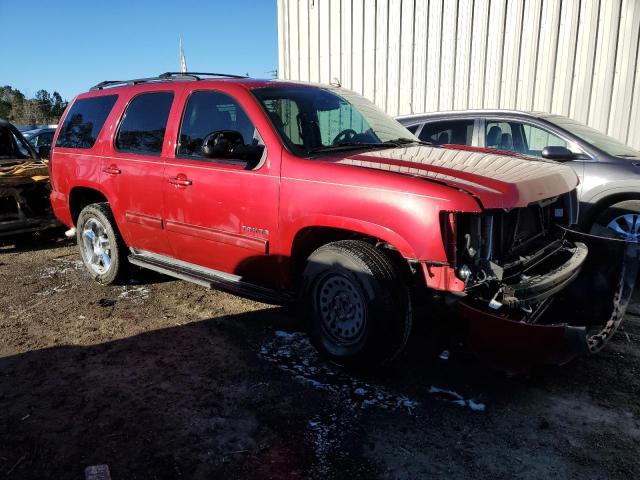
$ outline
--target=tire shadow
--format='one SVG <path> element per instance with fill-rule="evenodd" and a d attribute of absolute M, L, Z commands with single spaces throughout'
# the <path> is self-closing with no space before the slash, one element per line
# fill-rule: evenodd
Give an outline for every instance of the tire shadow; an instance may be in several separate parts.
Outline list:
<path fill-rule="evenodd" d="M 33 251 L 54 249 L 75 244 L 75 238 L 70 239 L 64 236 L 64 229 L 60 228 L 55 228 L 49 230 L 0 238 L 0 255 L 3 253 L 16 253 Z"/>

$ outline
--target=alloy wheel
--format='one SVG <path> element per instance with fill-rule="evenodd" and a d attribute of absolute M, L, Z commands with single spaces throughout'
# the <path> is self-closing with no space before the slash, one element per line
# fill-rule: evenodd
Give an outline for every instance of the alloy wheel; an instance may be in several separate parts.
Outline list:
<path fill-rule="evenodd" d="M 111 254 L 111 247 L 105 226 L 97 219 L 93 216 L 84 224 L 82 233 L 83 255 L 88 266 L 96 273 L 100 275 L 104 275 L 108 271 L 111 266 L 112 261 Z"/>
<path fill-rule="evenodd" d="M 615 233 L 616 237 L 631 242 L 640 242 L 640 213 L 629 213 L 627 214 L 621 215 L 613 219 L 607 224 L 607 228 L 611 230 Z"/>

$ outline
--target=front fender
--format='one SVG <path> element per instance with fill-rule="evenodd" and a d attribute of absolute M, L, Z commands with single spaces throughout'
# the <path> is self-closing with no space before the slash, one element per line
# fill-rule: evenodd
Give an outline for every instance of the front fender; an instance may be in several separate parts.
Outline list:
<path fill-rule="evenodd" d="M 291 224 L 285 234 L 285 242 L 288 247 L 289 256 L 292 252 L 295 238 L 300 232 L 306 228 L 318 227 L 331 228 L 346 230 L 377 238 L 388 243 L 398 250 L 403 257 L 407 259 L 416 259 L 416 254 L 415 249 L 410 245 L 408 241 L 396 232 L 386 227 L 360 219 L 320 214 L 301 217 Z"/>
<path fill-rule="evenodd" d="M 588 229 L 596 219 L 599 214 L 603 212 L 606 208 L 620 201 L 634 199 L 640 199 L 640 182 L 636 181 L 629 181 L 622 183 L 617 183 L 614 185 L 607 184 L 605 189 L 596 188 L 588 192 L 583 192 L 580 201 L 580 212 L 579 225 L 584 229 Z"/>
<path fill-rule="evenodd" d="M 607 200 L 607 198 L 611 198 L 623 195 L 627 195 L 629 194 L 634 195 L 640 198 L 640 182 L 636 181 L 629 181 L 621 184 L 616 184 L 615 186 L 607 185 L 606 189 L 594 191 L 588 195 L 583 195 L 582 202 L 593 204 L 600 203 Z"/>

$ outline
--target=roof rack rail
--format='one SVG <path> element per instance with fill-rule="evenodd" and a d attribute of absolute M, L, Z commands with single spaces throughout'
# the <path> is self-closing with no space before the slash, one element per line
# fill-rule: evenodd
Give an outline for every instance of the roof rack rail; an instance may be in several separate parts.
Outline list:
<path fill-rule="evenodd" d="M 184 72 L 186 73 L 178 72 L 165 72 L 158 77 L 162 78 L 166 78 L 181 77 L 187 76 L 196 78 L 199 80 L 201 76 L 211 76 L 233 78 L 248 78 L 248 76 L 244 75 L 227 74 L 223 73 L 203 72 Z"/>
<path fill-rule="evenodd" d="M 220 73 L 198 72 L 188 72 L 184 73 L 180 72 L 165 72 L 156 77 L 150 77 L 127 80 L 111 80 L 103 81 L 90 88 L 91 91 L 100 90 L 105 88 L 126 85 L 133 85 L 151 82 L 169 81 L 173 80 L 176 81 L 183 80 L 187 78 L 198 81 L 201 80 L 201 76 L 210 76 L 232 78 L 249 78 L 246 76 Z"/>

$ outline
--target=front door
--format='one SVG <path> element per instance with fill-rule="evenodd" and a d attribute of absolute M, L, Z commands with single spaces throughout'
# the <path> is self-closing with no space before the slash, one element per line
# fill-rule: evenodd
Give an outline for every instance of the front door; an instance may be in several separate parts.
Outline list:
<path fill-rule="evenodd" d="M 581 181 L 577 191 L 581 189 L 584 176 L 584 156 L 582 151 L 577 145 L 542 127 L 523 122 L 508 119 L 504 120 L 487 119 L 485 126 L 485 147 L 520 153 L 532 157 L 542 158 L 542 150 L 548 146 L 561 146 L 567 148 L 577 154 L 577 158 L 565 164 L 573 169 Z"/>
<path fill-rule="evenodd" d="M 195 89 L 188 94 L 178 135 L 175 158 L 165 165 L 164 200 L 166 234 L 175 258 L 197 265 L 237 275 L 245 281 L 267 285 L 276 285 L 278 277 L 277 259 L 269 257 L 270 239 L 275 237 L 278 226 L 279 164 L 280 152 L 267 152 L 256 128 L 239 101 L 230 95 L 217 91 Z M 237 138 L 243 152 L 252 151 L 257 154 L 250 160 L 234 158 L 234 152 L 219 153 L 206 148 L 216 132 L 224 132 L 224 138 Z"/>

